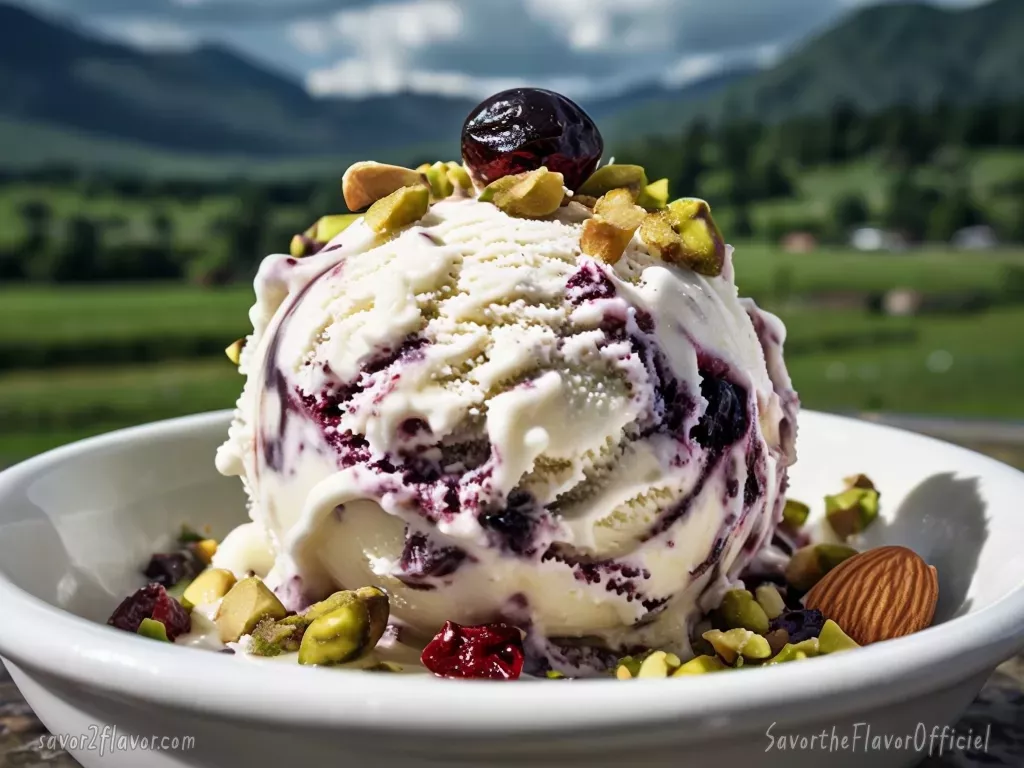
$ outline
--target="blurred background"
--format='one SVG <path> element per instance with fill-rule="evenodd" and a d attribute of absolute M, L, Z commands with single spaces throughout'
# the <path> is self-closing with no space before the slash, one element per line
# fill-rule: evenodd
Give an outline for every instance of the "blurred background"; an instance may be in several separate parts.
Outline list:
<path fill-rule="evenodd" d="M 1024 1 L 871 4 L 860 0 L 499 0 L 0 0 L 0 467 L 75 438 L 146 421 L 232 405 L 242 383 L 222 349 L 247 331 L 252 275 L 264 254 L 286 250 L 291 236 L 325 213 L 342 212 L 339 178 L 350 161 L 372 159 L 410 165 L 457 157 L 460 124 L 473 103 L 495 91 L 522 83 L 551 87 L 580 101 L 602 125 L 610 155 L 671 179 L 673 194 L 705 197 L 736 251 L 739 290 L 780 314 L 789 325 L 788 361 L 806 406 L 876 416 L 971 444 L 1022 465 L 1024 401 Z"/>

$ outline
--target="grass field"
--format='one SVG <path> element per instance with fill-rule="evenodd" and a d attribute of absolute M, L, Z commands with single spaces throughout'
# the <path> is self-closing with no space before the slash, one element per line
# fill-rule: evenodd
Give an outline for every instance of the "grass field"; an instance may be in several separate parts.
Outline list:
<path fill-rule="evenodd" d="M 894 256 L 857 254 L 843 250 L 789 255 L 764 246 L 742 245 L 736 253 L 741 292 L 758 295 L 766 305 L 779 311 L 789 328 L 787 363 L 806 407 L 840 411 L 864 410 L 1024 419 L 1024 398 L 1019 394 L 1024 371 L 1024 305 L 997 305 L 985 312 L 893 318 L 851 309 L 810 308 L 803 299 L 815 294 L 845 291 L 874 292 L 901 285 L 937 293 L 968 290 L 1000 291 L 1008 267 L 1024 268 L 1024 251 L 1002 251 L 992 254 L 932 252 Z M 215 290 L 183 286 L 139 285 L 83 288 L 25 288 L 0 290 L 0 352 L 58 350 L 47 368 L 13 364 L 0 369 L 0 466 L 79 437 L 150 420 L 232 406 L 242 381 L 219 349 L 248 330 L 247 310 L 254 297 L 248 285 Z M 106 365 L 83 356 L 62 363 L 61 349 L 125 353 Z M 790 300 L 781 305 L 776 298 L 783 282 Z"/>

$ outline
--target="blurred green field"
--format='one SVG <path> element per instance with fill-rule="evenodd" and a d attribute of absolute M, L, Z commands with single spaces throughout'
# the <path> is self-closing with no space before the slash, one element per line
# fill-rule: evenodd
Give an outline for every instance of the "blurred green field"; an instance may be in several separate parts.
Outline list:
<path fill-rule="evenodd" d="M 857 309 L 811 305 L 809 299 L 842 292 L 878 292 L 901 285 L 936 294 L 976 289 L 997 295 L 1005 288 L 1007 269 L 1024 269 L 1024 251 L 1005 250 L 987 254 L 934 251 L 901 255 L 859 254 L 842 250 L 786 255 L 771 247 L 741 244 L 736 261 L 741 293 L 757 295 L 763 304 L 778 311 L 788 325 L 787 361 L 806 407 L 837 411 L 885 411 L 907 413 L 1024 419 L 1024 397 L 1019 396 L 1024 370 L 1024 304 L 997 303 L 981 312 L 889 317 Z M 248 330 L 247 310 L 253 299 L 251 287 L 208 288 L 151 284 L 110 287 L 37 287 L 0 290 L 0 358 L 29 349 L 42 364 L 0 366 L 0 466 L 70 440 L 132 424 L 206 410 L 232 407 L 242 380 L 220 350 Z M 62 358 L 68 350 L 90 350 L 99 357 Z"/>

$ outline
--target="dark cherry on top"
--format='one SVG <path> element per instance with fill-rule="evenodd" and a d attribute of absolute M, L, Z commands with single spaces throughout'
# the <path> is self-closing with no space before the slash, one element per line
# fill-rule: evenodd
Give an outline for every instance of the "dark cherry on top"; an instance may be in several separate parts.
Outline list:
<path fill-rule="evenodd" d="M 461 144 L 463 158 L 474 180 L 482 186 L 504 176 L 529 171 L 545 165 L 550 171 L 563 173 L 568 189 L 576 189 L 594 172 L 603 152 L 603 139 L 594 121 L 576 103 L 561 95 L 547 90 L 531 88 L 518 88 L 502 92 L 488 98 L 472 110 L 463 126 Z"/>

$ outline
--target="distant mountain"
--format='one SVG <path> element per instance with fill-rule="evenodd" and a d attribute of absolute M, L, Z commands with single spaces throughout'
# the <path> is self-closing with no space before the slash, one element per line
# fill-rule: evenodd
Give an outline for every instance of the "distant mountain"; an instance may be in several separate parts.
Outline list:
<path fill-rule="evenodd" d="M 711 99 L 701 111 L 712 116 L 738 112 L 773 120 L 799 114 L 819 114 L 842 99 L 868 111 L 896 104 L 928 105 L 940 100 L 961 104 L 1024 98 L 1024 0 L 995 0 L 987 4 L 964 9 L 941 8 L 919 3 L 898 3 L 869 7 L 854 13 L 837 26 L 803 45 L 773 68 L 757 73 Z"/>
<path fill-rule="evenodd" d="M 403 147 L 423 147 L 456 155 L 460 127 L 474 100 L 402 93 L 356 100 L 311 98 L 300 84 L 220 46 L 204 46 L 190 51 L 151 53 L 104 40 L 18 7 L 0 3 L 0 120 L 4 135 L 18 139 L 0 146 L 0 161 L 10 162 L 49 157 L 71 160 L 77 148 L 95 147 L 105 164 L 118 155 L 118 142 L 125 142 L 124 161 L 136 165 L 141 158 L 178 152 L 201 158 L 222 155 L 297 158 L 336 156 L 393 156 Z M 653 86 L 586 104 L 597 118 L 623 113 L 649 101 L 691 102 L 721 87 L 732 79 L 717 76 L 676 91 Z"/>
<path fill-rule="evenodd" d="M 430 142 L 445 134 L 468 111 L 468 103 L 435 98 L 370 99 L 363 102 L 318 100 L 310 97 L 299 83 L 269 71 L 221 46 L 205 46 L 188 52 L 148 53 L 98 39 L 42 18 L 19 7 L 0 4 L 0 119 L 58 126 L 98 137 L 123 139 L 165 149 L 203 153 L 250 153 L 263 155 L 302 156 Z"/>
<path fill-rule="evenodd" d="M 301 84 L 217 45 L 170 53 L 149 53 L 105 40 L 0 1 L 0 138 L 0 163 L 25 162 L 54 156 L 74 162 L 139 164 L 139 159 L 159 154 L 166 162 L 178 154 L 205 163 L 207 158 L 230 157 L 243 167 L 246 157 L 315 163 L 317 158 L 359 157 L 425 159 L 436 154 L 457 155 L 459 130 L 472 100 L 400 93 L 357 100 L 311 98 Z M 676 89 L 653 85 L 582 103 L 600 122 L 611 149 L 643 135 L 675 133 L 696 114 L 716 119 L 727 114 L 746 114 L 770 121 L 801 113 L 820 113 L 841 99 L 870 110 L 896 103 L 929 103 L 941 98 L 961 103 L 1024 97 L 1024 0 L 995 0 L 985 5 L 955 11 L 917 3 L 889 3 L 855 12 L 836 27 L 802 45 L 771 70 L 737 68 Z"/>

